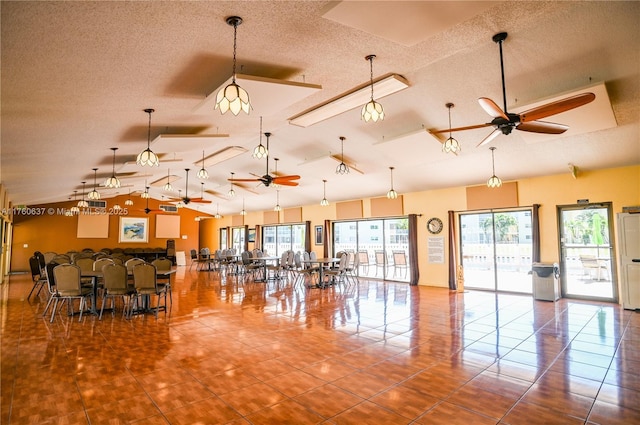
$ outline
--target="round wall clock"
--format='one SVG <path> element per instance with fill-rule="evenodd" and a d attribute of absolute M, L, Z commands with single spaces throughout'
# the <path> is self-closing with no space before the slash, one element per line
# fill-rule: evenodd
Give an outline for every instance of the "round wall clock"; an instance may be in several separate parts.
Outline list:
<path fill-rule="evenodd" d="M 433 234 L 437 234 L 441 232 L 443 228 L 443 224 L 441 220 L 437 217 L 433 217 L 428 220 L 427 224 L 427 228 L 429 232 Z"/>

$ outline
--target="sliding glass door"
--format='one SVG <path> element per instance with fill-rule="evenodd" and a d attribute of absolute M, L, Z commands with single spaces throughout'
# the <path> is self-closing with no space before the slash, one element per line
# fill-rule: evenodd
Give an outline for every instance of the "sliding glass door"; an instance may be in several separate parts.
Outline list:
<path fill-rule="evenodd" d="M 526 293 L 532 293 L 532 278 L 529 273 L 532 268 L 532 251 L 531 210 L 517 210 L 515 211 L 493 211 L 478 213 L 460 214 L 461 254 L 465 280 L 465 287 L 479 289 Z"/>
<path fill-rule="evenodd" d="M 262 226 L 262 243 L 263 251 L 268 253 L 271 256 L 281 256 L 284 251 L 291 250 L 297 252 L 301 252 L 305 250 L 306 236 L 306 224 L 295 224 L 291 225 Z"/>

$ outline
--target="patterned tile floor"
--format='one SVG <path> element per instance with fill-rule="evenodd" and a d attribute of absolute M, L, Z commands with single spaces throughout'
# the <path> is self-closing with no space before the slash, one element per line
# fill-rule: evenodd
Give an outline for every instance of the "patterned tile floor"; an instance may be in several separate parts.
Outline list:
<path fill-rule="evenodd" d="M 405 284 L 362 281 L 357 285 L 315 289 L 294 288 L 288 283 L 253 283 L 211 272 L 190 271 L 179 267 L 173 287 L 173 305 L 169 314 L 138 316 L 126 321 L 120 314 L 79 318 L 58 314 L 53 323 L 42 317 L 46 296 L 25 300 L 32 284 L 29 275 L 12 275 L 1 287 L 1 424 L 286 424 L 635 424 L 640 423 L 640 316 L 617 305 L 564 300 L 554 303 L 534 300 L 529 296 L 475 292 L 454 293 L 442 288 L 410 287 Z"/>

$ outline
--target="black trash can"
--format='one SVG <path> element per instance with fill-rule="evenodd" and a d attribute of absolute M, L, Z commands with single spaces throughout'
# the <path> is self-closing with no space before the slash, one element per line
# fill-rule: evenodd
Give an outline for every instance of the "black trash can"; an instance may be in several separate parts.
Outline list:
<path fill-rule="evenodd" d="M 533 263 L 532 270 L 533 282 L 533 296 L 535 300 L 554 301 L 559 300 L 561 294 L 559 275 L 560 277 L 559 264 L 557 263 Z"/>

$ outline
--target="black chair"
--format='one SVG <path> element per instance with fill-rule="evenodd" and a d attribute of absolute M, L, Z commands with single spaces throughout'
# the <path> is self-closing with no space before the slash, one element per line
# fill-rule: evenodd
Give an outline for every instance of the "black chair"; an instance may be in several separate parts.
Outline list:
<path fill-rule="evenodd" d="M 36 256 L 29 257 L 29 262 L 33 283 L 33 285 L 28 295 L 27 301 L 37 287 L 38 289 L 36 296 L 38 296 L 43 287 L 47 282 L 46 274 L 44 273 L 40 266 L 40 262 Z"/>

